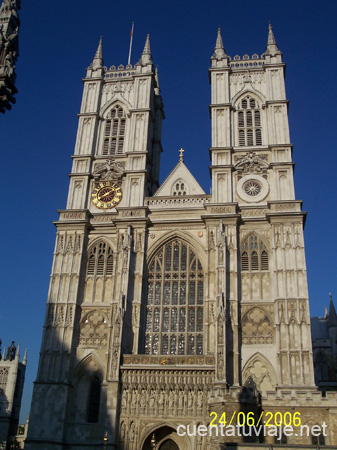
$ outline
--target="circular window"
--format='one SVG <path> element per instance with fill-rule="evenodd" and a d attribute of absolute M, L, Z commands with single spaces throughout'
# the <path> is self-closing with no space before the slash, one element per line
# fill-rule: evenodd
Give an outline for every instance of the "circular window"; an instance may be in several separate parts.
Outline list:
<path fill-rule="evenodd" d="M 237 193 L 240 198 L 244 201 L 250 203 L 256 203 L 261 201 L 265 199 L 269 192 L 269 185 L 267 181 L 261 176 L 256 174 L 251 174 L 243 177 L 238 181 L 237 186 Z"/>
<path fill-rule="evenodd" d="M 261 191 L 262 187 L 260 183 L 258 181 L 254 180 L 250 180 L 246 182 L 245 182 L 243 186 L 243 189 L 246 194 L 252 197 L 254 197 L 258 195 Z"/>

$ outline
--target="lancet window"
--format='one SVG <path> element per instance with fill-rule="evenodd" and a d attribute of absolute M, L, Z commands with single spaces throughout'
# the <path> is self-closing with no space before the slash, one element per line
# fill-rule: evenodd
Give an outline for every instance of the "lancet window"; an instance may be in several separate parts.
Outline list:
<path fill-rule="evenodd" d="M 260 240 L 256 234 L 251 234 L 243 243 L 242 247 L 241 256 L 241 270 L 246 272 L 259 271 L 269 271 L 269 264 L 268 253 L 267 248 L 261 239 Z"/>
<path fill-rule="evenodd" d="M 88 405 L 87 420 L 88 423 L 98 423 L 99 417 L 100 396 L 101 392 L 101 384 L 100 380 L 98 376 L 95 376 L 91 381 L 89 393 Z"/>
<path fill-rule="evenodd" d="M 145 354 L 156 354 L 199 355 L 203 354 L 203 327 L 204 277 L 204 273 L 200 261 L 190 245 L 180 240 L 174 240 L 161 247 L 150 262 L 148 272 L 148 286 L 146 310 L 145 339 Z"/>
<path fill-rule="evenodd" d="M 106 242 L 100 242 L 90 249 L 88 257 L 87 277 L 93 277 L 94 279 L 100 276 L 112 276 L 113 272 L 113 252 Z"/>
<path fill-rule="evenodd" d="M 260 108 L 258 102 L 253 98 L 252 99 L 249 95 L 240 101 L 238 109 L 238 126 L 239 146 L 249 146 L 262 145 L 261 115 Z"/>
<path fill-rule="evenodd" d="M 110 111 L 108 119 L 105 122 L 104 136 L 103 149 L 103 155 L 118 155 L 124 153 L 124 146 L 126 123 L 126 112 L 119 104 Z"/>

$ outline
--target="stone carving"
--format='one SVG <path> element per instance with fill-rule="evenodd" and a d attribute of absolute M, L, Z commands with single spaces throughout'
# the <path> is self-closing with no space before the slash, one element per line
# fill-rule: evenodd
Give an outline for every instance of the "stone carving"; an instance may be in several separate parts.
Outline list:
<path fill-rule="evenodd" d="M 15 72 L 15 66 L 19 52 L 18 43 L 18 35 L 20 23 L 17 12 L 20 8 L 20 0 L 3 0 L 0 10 L 0 21 L 1 25 L 0 32 L 0 112 L 4 113 L 6 109 L 11 109 L 11 103 L 15 103 L 14 95 L 18 92 L 15 86 L 16 75 Z"/>
<path fill-rule="evenodd" d="M 126 425 L 124 421 L 123 421 L 120 428 L 120 441 L 123 442 L 124 442 L 126 433 Z"/>
<path fill-rule="evenodd" d="M 135 438 L 135 424 L 136 423 L 132 422 L 130 428 L 129 438 L 132 442 Z"/>
<path fill-rule="evenodd" d="M 235 168 L 238 172 L 238 179 L 245 175 L 253 173 L 262 175 L 265 178 L 267 178 L 267 170 L 269 167 L 268 159 L 267 155 L 258 155 L 254 152 L 247 152 L 247 154 L 241 157 L 236 157 L 236 161 L 234 165 Z"/>
<path fill-rule="evenodd" d="M 244 344 L 271 343 L 273 342 L 273 324 L 271 320 L 267 314 L 263 309 L 258 307 L 254 307 L 245 314 L 242 319 L 242 338 Z"/>
<path fill-rule="evenodd" d="M 108 329 L 107 322 L 107 317 L 106 312 L 101 310 L 96 309 L 89 312 L 84 313 L 83 317 L 80 322 L 80 339 L 79 341 L 80 345 L 95 346 L 95 347 L 107 344 Z"/>
<path fill-rule="evenodd" d="M 204 197 L 200 198 L 200 197 L 179 196 L 174 198 L 152 198 L 146 200 L 146 205 L 150 207 L 166 207 L 164 206 L 171 207 L 179 207 L 198 206 L 202 206 L 206 203 L 210 202 L 210 198 Z"/>
<path fill-rule="evenodd" d="M 124 175 L 124 171 L 121 167 L 119 163 L 111 159 L 107 159 L 104 163 L 100 163 L 96 164 L 94 169 L 93 176 L 96 182 L 101 181 L 110 181 L 119 182 Z"/>
<path fill-rule="evenodd" d="M 242 217 L 263 217 L 270 211 L 267 209 L 243 209 L 241 215 L 242 213 Z"/>
<path fill-rule="evenodd" d="M 287 204 L 276 204 L 275 206 L 275 210 L 278 211 L 296 211 L 298 207 L 296 204 L 289 203 Z"/>
<path fill-rule="evenodd" d="M 234 213 L 234 211 L 232 207 L 228 206 L 229 207 L 215 207 L 211 208 L 211 213 L 224 214 Z"/>

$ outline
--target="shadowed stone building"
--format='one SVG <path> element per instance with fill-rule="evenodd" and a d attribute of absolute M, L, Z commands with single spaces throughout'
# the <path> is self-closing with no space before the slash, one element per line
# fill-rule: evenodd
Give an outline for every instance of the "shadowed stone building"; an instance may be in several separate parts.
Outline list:
<path fill-rule="evenodd" d="M 15 64 L 19 55 L 18 36 L 20 22 L 18 12 L 21 6 L 21 0 L 3 0 L 0 9 L 0 112 L 3 113 L 7 110 L 11 109 L 11 103 L 15 103 L 15 99 L 14 96 L 18 91 L 15 85 L 16 78 L 15 69 Z"/>
<path fill-rule="evenodd" d="M 56 223 L 57 234 L 38 373 L 35 383 L 26 448 L 36 450 L 101 448 L 106 430 L 109 448 L 133 450 L 156 448 L 182 450 L 224 448 L 224 442 L 235 442 L 235 448 L 244 449 L 250 446 L 245 437 L 197 436 L 178 436 L 178 425 L 209 425 L 211 412 L 228 414 L 255 412 L 256 421 L 262 413 L 301 413 L 302 423 L 310 426 L 327 422 L 328 437 L 319 437 L 319 444 L 336 444 L 336 392 L 327 392 L 324 398 L 315 386 L 303 233 L 305 214 L 294 192 L 292 146 L 290 141 L 282 57 L 270 26 L 265 54 L 231 58 L 226 54 L 219 29 L 210 68 L 212 137 L 210 152 L 212 193 L 207 195 L 185 165 L 182 150 L 178 163 L 159 187 L 162 121 L 164 116 L 157 71 L 153 67 L 149 36 L 139 62 L 134 66 L 104 67 L 101 41 L 85 79 L 67 206 Z M 306 448 L 315 442 L 311 436 L 293 436 L 281 438 L 286 448 Z M 252 437 L 248 439 L 259 448 L 268 448 L 276 439 Z"/>
<path fill-rule="evenodd" d="M 22 362 L 20 362 L 20 344 L 16 350 L 14 342 L 6 349 L 4 349 L 2 357 L 0 349 L 0 444 L 2 449 L 10 448 L 9 445 L 15 438 L 17 431 L 21 406 L 21 402 L 24 384 L 27 361 L 27 349 L 25 352 Z"/>

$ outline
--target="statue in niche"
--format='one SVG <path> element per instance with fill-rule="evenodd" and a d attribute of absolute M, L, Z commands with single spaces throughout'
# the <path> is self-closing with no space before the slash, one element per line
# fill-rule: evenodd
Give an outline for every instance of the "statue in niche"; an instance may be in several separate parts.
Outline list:
<path fill-rule="evenodd" d="M 150 396 L 149 404 L 150 408 L 153 408 L 155 404 L 155 394 L 153 390 L 152 389 Z"/>
<path fill-rule="evenodd" d="M 198 392 L 197 402 L 198 408 L 202 408 L 203 404 L 203 392 L 201 391 Z"/>
<path fill-rule="evenodd" d="M 137 391 L 135 390 L 133 391 L 132 400 L 132 407 L 136 407 L 137 403 Z"/>
<path fill-rule="evenodd" d="M 124 421 L 121 426 L 120 435 L 120 440 L 123 441 L 125 440 L 126 429 L 126 425 Z"/>
<path fill-rule="evenodd" d="M 130 428 L 130 440 L 133 441 L 135 437 L 135 424 L 136 423 L 132 422 Z"/>
<path fill-rule="evenodd" d="M 170 392 L 169 399 L 169 408 L 173 408 L 174 407 L 175 399 L 174 391 L 171 390 Z"/>
<path fill-rule="evenodd" d="M 193 392 L 190 390 L 188 394 L 188 408 L 192 408 L 193 404 Z"/>
<path fill-rule="evenodd" d="M 146 405 L 146 391 L 144 390 L 142 390 L 141 401 L 140 400 L 140 405 L 143 409 Z"/>
<path fill-rule="evenodd" d="M 122 408 L 126 408 L 127 404 L 127 400 L 128 390 L 126 390 L 128 389 L 124 390 L 122 397 Z"/>
<path fill-rule="evenodd" d="M 162 391 L 161 390 L 158 401 L 159 408 L 163 408 L 164 406 L 164 392 Z"/>
<path fill-rule="evenodd" d="M 222 350 L 220 350 L 218 354 L 218 378 L 221 379 L 223 378 L 223 373 L 224 359 Z"/>
<path fill-rule="evenodd" d="M 183 408 L 183 404 L 184 396 L 183 392 L 180 392 L 178 398 L 178 406 L 179 408 Z"/>

